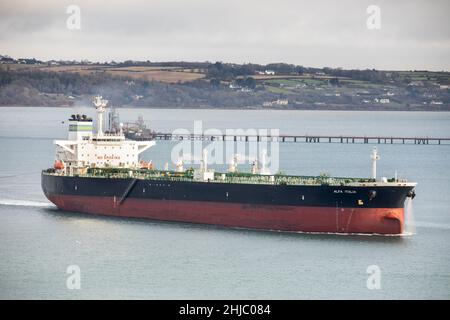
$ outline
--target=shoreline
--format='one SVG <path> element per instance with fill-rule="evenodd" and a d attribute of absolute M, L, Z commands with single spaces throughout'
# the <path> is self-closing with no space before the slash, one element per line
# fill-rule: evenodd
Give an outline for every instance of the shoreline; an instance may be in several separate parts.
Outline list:
<path fill-rule="evenodd" d="M 422 108 L 413 109 L 401 108 L 396 109 L 388 108 L 370 108 L 366 109 L 360 108 L 325 108 L 327 107 L 313 109 L 309 108 L 280 108 L 258 107 L 241 107 L 225 108 L 201 107 L 178 107 L 144 106 L 137 106 L 125 105 L 123 106 L 114 106 L 118 109 L 130 109 L 143 110 L 147 109 L 172 110 L 202 110 L 225 111 L 338 111 L 373 112 L 450 112 L 450 108 L 446 110 L 442 110 Z M 3 108 L 54 108 L 63 109 L 90 107 L 86 106 L 58 106 L 38 105 L 34 106 L 26 105 L 0 105 L 0 109 Z"/>

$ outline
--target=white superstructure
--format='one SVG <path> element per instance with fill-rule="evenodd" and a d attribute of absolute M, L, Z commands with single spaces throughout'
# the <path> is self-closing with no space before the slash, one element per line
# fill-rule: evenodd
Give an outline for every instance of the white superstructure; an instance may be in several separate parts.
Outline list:
<path fill-rule="evenodd" d="M 126 140 L 122 130 L 117 133 L 103 133 L 103 114 L 106 110 L 108 100 L 103 100 L 101 96 L 94 97 L 93 103 L 97 110 L 98 116 L 97 132 L 93 134 L 93 120 L 83 115 L 73 115 L 69 120 L 69 136 L 68 140 L 55 140 L 56 148 L 56 158 L 55 169 L 58 165 L 61 170 L 68 174 L 81 173 L 85 171 L 88 167 L 106 167 L 135 168 L 139 167 L 139 154 L 151 147 L 155 145 L 155 141 L 134 141 Z"/>

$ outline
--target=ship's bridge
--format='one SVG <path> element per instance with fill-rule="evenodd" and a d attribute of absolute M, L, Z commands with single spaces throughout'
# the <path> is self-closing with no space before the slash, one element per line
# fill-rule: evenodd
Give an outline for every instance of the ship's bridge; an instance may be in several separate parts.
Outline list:
<path fill-rule="evenodd" d="M 98 117 L 97 132 L 93 133 L 92 119 L 84 115 L 73 115 L 69 120 L 69 133 L 68 140 L 56 140 L 53 142 L 57 145 L 56 152 L 56 157 L 57 161 L 63 164 L 62 167 L 70 174 L 77 173 L 81 173 L 89 167 L 106 167 L 135 168 L 139 166 L 139 154 L 156 144 L 154 141 L 134 141 L 126 140 L 122 130 L 116 133 L 102 132 L 103 123 L 103 119 L 102 115 L 105 111 L 107 102 L 100 97 L 96 97 L 93 104 L 97 107 Z"/>
<path fill-rule="evenodd" d="M 98 134 L 93 136 L 92 139 L 93 142 L 119 142 L 124 141 L 126 140 L 124 134 L 122 133 L 103 133 L 102 135 L 98 135 Z"/>

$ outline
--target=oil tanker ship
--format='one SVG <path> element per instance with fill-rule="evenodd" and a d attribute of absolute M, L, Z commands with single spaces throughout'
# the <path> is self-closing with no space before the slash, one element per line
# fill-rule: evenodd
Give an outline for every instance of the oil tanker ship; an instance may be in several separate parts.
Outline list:
<path fill-rule="evenodd" d="M 208 168 L 205 151 L 199 169 L 184 170 L 182 163 L 178 163 L 175 170 L 155 170 L 151 164 L 139 160 L 139 155 L 154 145 L 155 141 L 132 141 L 126 139 L 121 129 L 116 132 L 103 132 L 102 124 L 107 101 L 98 96 L 93 101 L 98 113 L 97 132 L 93 132 L 93 120 L 85 116 L 73 115 L 69 120 L 69 140 L 56 140 L 56 159 L 53 167 L 42 171 L 41 178 L 42 189 L 47 198 L 62 210 L 113 216 L 208 224 L 230 227 L 299 232 L 386 234 L 402 234 L 404 230 L 404 206 L 407 198 L 414 198 L 416 184 L 395 178 L 376 180 L 376 163 L 379 158 L 375 148 L 372 153 L 372 177 L 367 179 L 357 178 L 340 178 L 324 176 L 294 176 L 268 173 L 264 168 L 247 173 L 237 172 L 235 164 L 231 164 L 229 172 L 221 173 Z"/>

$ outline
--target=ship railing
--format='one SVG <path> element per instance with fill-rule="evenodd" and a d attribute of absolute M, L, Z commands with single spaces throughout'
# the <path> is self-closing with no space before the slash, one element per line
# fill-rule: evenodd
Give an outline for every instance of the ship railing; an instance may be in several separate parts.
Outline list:
<path fill-rule="evenodd" d="M 100 137 L 102 136 L 117 137 L 122 137 L 123 135 L 122 133 L 118 132 L 102 132 L 102 135 L 101 133 Z"/>
<path fill-rule="evenodd" d="M 374 182 L 373 179 L 344 178 L 340 178 L 325 176 L 299 176 L 277 175 L 270 176 L 268 175 L 255 175 L 242 173 L 238 174 L 225 174 L 225 179 L 222 173 L 216 173 L 213 182 L 218 183 L 232 183 L 278 185 L 346 185 L 356 183 L 365 183 Z M 166 181 L 180 181 L 191 182 L 195 181 L 193 177 L 192 173 L 181 173 L 170 171 L 162 171 L 138 169 L 129 170 L 125 169 L 116 170 L 95 168 L 90 170 L 82 176 L 105 178 L 124 178 L 147 179 Z"/>
<path fill-rule="evenodd" d="M 330 185 L 334 186 L 341 185 L 347 185 L 357 183 L 367 183 L 374 182 L 373 179 L 341 178 L 322 176 L 315 177 L 313 176 L 298 176 L 276 175 L 272 176 L 264 175 L 240 174 L 226 174 L 224 179 L 222 173 L 216 173 L 214 180 L 210 182 L 221 183 L 263 184 L 268 185 Z M 107 178 L 116 178 L 123 179 L 127 178 L 142 179 L 148 179 L 164 181 L 178 181 L 191 182 L 195 181 L 192 174 L 164 171 L 142 170 L 126 170 L 122 169 L 118 170 L 109 169 L 91 168 L 82 176 L 86 177 Z M 48 169 L 43 172 L 50 174 L 59 174 L 53 169 Z"/>

